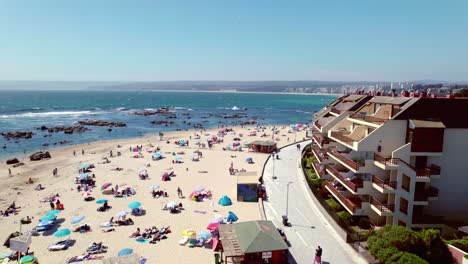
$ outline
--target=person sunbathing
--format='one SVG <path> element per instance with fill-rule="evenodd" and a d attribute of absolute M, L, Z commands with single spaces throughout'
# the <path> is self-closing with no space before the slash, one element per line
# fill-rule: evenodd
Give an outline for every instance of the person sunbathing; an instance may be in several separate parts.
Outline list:
<path fill-rule="evenodd" d="M 33 184 L 34 182 L 32 178 L 29 178 L 27 182 L 26 180 L 26 184 Z"/>
<path fill-rule="evenodd" d="M 40 184 L 38 184 L 35 189 L 37 191 L 43 190 L 45 188 Z"/>
<path fill-rule="evenodd" d="M 140 236 L 140 228 L 136 228 L 138 229 L 133 233 L 132 234 L 130 237 L 131 238 L 135 238 L 139 236 Z"/>

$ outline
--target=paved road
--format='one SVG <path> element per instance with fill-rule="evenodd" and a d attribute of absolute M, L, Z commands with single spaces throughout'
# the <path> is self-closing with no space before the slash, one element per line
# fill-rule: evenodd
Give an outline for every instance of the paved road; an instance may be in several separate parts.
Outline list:
<path fill-rule="evenodd" d="M 298 162 L 300 158 L 301 151 L 298 151 L 296 145 L 282 149 L 279 153 L 280 160 L 274 160 L 270 158 L 265 168 L 263 177 L 266 187 L 269 200 L 264 202 L 264 206 L 267 219 L 273 221 L 275 225 L 284 229 L 287 237 L 291 244 L 290 251 L 296 262 L 300 264 L 308 264 L 313 263 L 315 253 L 315 249 L 319 244 L 323 249 L 323 254 L 322 259 L 323 263 L 337 264 L 350 263 L 366 263 L 353 249 L 340 238 L 333 228 L 328 223 L 317 207 L 309 195 L 303 176 L 301 175 Z M 288 216 L 291 227 L 283 227 L 281 216 L 285 214 L 286 210 L 286 195 L 288 182 L 292 182 L 289 186 L 289 197 Z M 301 143 L 301 148 L 307 145 L 310 141 Z M 272 181 L 273 171 L 274 165 L 274 175 L 278 178 Z"/>

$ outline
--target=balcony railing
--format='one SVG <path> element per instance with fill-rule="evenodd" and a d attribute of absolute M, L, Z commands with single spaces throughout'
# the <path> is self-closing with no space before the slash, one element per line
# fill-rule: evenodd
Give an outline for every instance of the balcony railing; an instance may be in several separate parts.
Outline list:
<path fill-rule="evenodd" d="M 342 175 L 340 171 L 329 165 L 325 165 L 327 170 L 330 174 L 341 182 L 355 192 L 357 192 L 358 187 L 359 188 L 362 188 L 362 182 L 358 183 L 353 182 L 347 178 Z"/>
<path fill-rule="evenodd" d="M 352 168 L 353 170 L 358 171 L 359 169 L 362 165 L 359 164 L 353 160 L 345 156 L 339 152 L 335 150 L 331 150 L 329 153 L 330 156 L 330 154 L 332 155 L 337 159 L 348 166 Z"/>
<path fill-rule="evenodd" d="M 318 121 L 315 121 L 314 124 L 317 128 L 321 129 L 322 126 L 320 125 Z"/>
<path fill-rule="evenodd" d="M 328 144 L 329 142 L 330 141 L 319 134 L 315 133 L 317 134 L 313 134 L 313 137 L 316 141 L 321 147 L 325 144 Z"/>
<path fill-rule="evenodd" d="M 342 111 L 334 107 L 332 108 L 331 108 L 330 112 L 333 113 L 338 114 L 338 115 L 342 113 Z"/>
<path fill-rule="evenodd" d="M 337 190 L 335 188 L 331 182 L 327 181 L 326 182 L 326 186 L 328 186 L 327 190 L 328 189 L 331 192 L 334 197 L 344 204 L 344 206 L 354 213 L 357 209 L 361 208 L 361 202 L 356 199 L 353 201 L 346 197 L 341 193 Z"/>
<path fill-rule="evenodd" d="M 331 137 L 332 137 L 338 140 L 343 142 L 348 143 L 354 142 L 355 141 L 351 138 L 345 135 L 344 134 L 343 132 L 333 131 L 331 133 Z"/>
<path fill-rule="evenodd" d="M 387 213 L 394 212 L 395 206 L 394 204 L 384 204 L 380 202 L 376 199 L 372 197 L 370 199 L 370 203 L 374 206 L 381 212 Z"/>
<path fill-rule="evenodd" d="M 438 166 L 433 164 L 429 167 L 428 167 L 421 169 L 416 169 L 416 177 L 423 178 L 428 178 L 432 175 L 440 175 L 441 170 L 440 166 Z"/>
<path fill-rule="evenodd" d="M 396 181 L 388 181 L 390 180 L 385 181 L 374 175 L 372 178 L 372 182 L 380 187 L 385 190 L 392 190 L 396 189 L 397 183 Z"/>
<path fill-rule="evenodd" d="M 439 191 L 436 187 L 430 186 L 422 190 L 416 190 L 414 200 L 417 201 L 427 201 L 429 197 L 438 197 Z"/>
<path fill-rule="evenodd" d="M 405 164 L 405 165 L 416 173 L 416 177 L 421 178 L 428 178 L 432 175 L 440 175 L 441 169 L 439 166 L 435 165 L 421 169 L 417 169 L 413 167 L 413 166 L 402 160 L 398 158 L 385 158 L 376 153 L 374 153 L 374 160 L 387 166 L 387 165 L 391 165 L 393 166 L 401 164 Z"/>
<path fill-rule="evenodd" d="M 326 170 L 322 168 L 322 167 L 318 161 L 317 160 L 313 160 L 312 162 L 316 172 L 320 178 L 324 178 L 327 174 Z"/>
<path fill-rule="evenodd" d="M 374 117 L 372 116 L 364 115 L 359 113 L 355 113 L 350 116 L 350 118 L 361 120 L 365 121 L 365 122 L 381 124 L 385 122 L 388 119 Z"/>
<path fill-rule="evenodd" d="M 324 159 L 328 158 L 327 157 L 326 154 L 321 148 L 316 145 L 313 145 L 312 148 L 312 150 L 316 156 L 320 163 L 322 163 Z"/>
<path fill-rule="evenodd" d="M 385 165 L 386 166 L 398 165 L 400 161 L 400 159 L 394 158 L 387 158 L 383 157 L 376 153 L 374 153 L 374 160 Z"/>

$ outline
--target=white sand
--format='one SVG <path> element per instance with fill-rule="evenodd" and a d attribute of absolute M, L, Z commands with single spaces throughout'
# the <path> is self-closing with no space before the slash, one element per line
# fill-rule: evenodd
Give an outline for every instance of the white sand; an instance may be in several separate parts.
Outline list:
<path fill-rule="evenodd" d="M 267 154 L 248 152 L 245 148 L 243 152 L 223 151 L 222 147 L 233 142 L 234 135 L 228 134 L 224 139 L 224 143 L 215 145 L 211 150 L 203 149 L 203 158 L 198 162 L 192 162 L 190 158 L 195 148 L 195 140 L 190 140 L 190 147 L 181 147 L 156 140 L 156 136 L 124 140 L 115 140 L 71 146 L 50 151 L 53 159 L 33 162 L 22 160 L 26 165 L 16 168 L 4 164 L 0 165 L 0 179 L 2 183 L 0 191 L 0 207 L 3 211 L 13 201 L 22 208 L 20 213 L 6 218 L 0 218 L 0 237 L 3 241 L 11 232 L 19 230 L 19 220 L 26 216 L 34 216 L 33 224 L 22 226 L 24 231 L 35 227 L 38 219 L 50 210 L 49 203 L 40 203 L 41 199 L 51 194 L 59 193 L 61 202 L 66 206 L 58 218 L 65 220 L 57 228 L 75 229 L 70 222 L 74 216 L 83 215 L 87 217 L 76 226 L 87 223 L 93 227 L 93 231 L 84 234 L 72 233 L 71 238 L 77 242 L 66 251 L 49 252 L 46 247 L 59 240 L 48 232 L 48 236 L 41 235 L 32 238 L 31 248 L 41 263 L 65 263 L 70 257 L 83 254 L 89 243 L 102 241 L 109 248 L 104 257 L 115 256 L 121 248 L 132 248 L 135 252 L 148 259 L 148 263 L 209 263 L 213 261 L 213 253 L 211 249 L 182 247 L 178 243 L 182 236 L 181 232 L 187 228 L 193 228 L 199 232 L 204 230 L 215 214 L 219 214 L 226 217 L 229 210 L 235 212 L 241 221 L 261 219 L 257 203 L 236 202 L 236 176 L 229 176 L 228 169 L 232 161 L 237 169 L 244 168 L 248 171 L 256 171 L 259 177 Z M 108 198 L 112 209 L 106 212 L 96 212 L 98 205 L 94 202 L 84 202 L 73 181 L 78 174 L 78 168 L 85 163 L 93 163 L 97 167 L 92 171 L 96 176 L 96 187 L 92 195 L 97 199 Z M 115 227 L 117 232 L 102 233 L 99 224 L 107 221 L 118 212 L 129 209 L 128 203 L 139 200 L 147 211 L 146 216 L 132 217 L 136 225 Z M 159 161 L 151 161 L 151 154 L 144 151 L 144 159 L 130 158 L 135 154 L 129 151 L 129 146 L 146 145 L 149 139 L 156 146 L 160 146 L 163 152 L 185 151 L 182 164 L 171 164 L 174 156 L 167 154 L 167 158 Z M 141 244 L 128 237 L 138 226 L 142 230 L 151 226 L 163 227 L 170 226 L 172 231 L 168 238 L 156 244 Z M 126 198 L 116 198 L 101 194 L 99 187 L 106 182 L 117 184 L 125 184 L 137 190 L 136 196 Z M 178 198 L 176 190 L 180 187 L 186 197 L 199 185 L 213 192 L 216 213 L 210 207 L 211 201 L 198 202 Z M 186 209 L 179 214 L 173 214 L 161 210 L 164 204 L 171 201 L 182 202 Z M 265 138 L 248 136 L 248 129 L 234 128 L 237 133 L 243 133 L 242 142 L 250 142 L 256 139 L 271 140 L 271 129 L 264 130 L 269 136 Z M 169 198 L 152 199 L 149 186 L 158 185 L 169 193 Z M 294 142 L 294 134 L 287 134 L 288 128 L 282 128 L 279 137 L 278 146 Z M 167 133 L 164 137 L 172 142 L 176 139 L 188 139 L 195 131 Z M 160 174 L 172 166 L 177 176 L 170 181 L 162 182 Z M 150 180 L 139 180 L 137 171 L 148 163 L 152 165 L 148 169 Z M 98 164 L 102 158 L 107 156 L 111 148 L 116 155 L 118 149 L 123 156 L 111 158 L 109 164 Z M 223 207 L 217 203 L 221 195 L 228 195 L 233 201 L 233 206 Z M 40 182 L 46 189 L 35 192 L 34 188 Z M 252 157 L 256 164 L 246 164 L 246 157 Z M 58 177 L 52 177 L 52 168 L 58 168 Z M 298 140 L 305 136 L 305 130 L 296 134 Z M 125 169 L 119 172 L 110 171 L 117 166 Z M 35 184 L 24 184 L 31 177 L 35 180 Z M 194 210 L 208 211 L 206 214 L 193 213 Z M 8 168 L 12 169 L 13 177 L 8 177 Z M 4 246 L 0 253 L 9 252 Z M 85 149 L 85 156 L 81 155 L 81 148 Z M 76 158 L 71 154 L 74 149 L 77 153 Z M 218 128 L 205 133 L 216 133 Z M 96 260 L 88 263 L 102 263 Z M 197 173 L 204 170 L 209 173 Z M 236 158 L 230 157 L 237 154 Z M 116 148 L 120 144 L 122 148 Z"/>

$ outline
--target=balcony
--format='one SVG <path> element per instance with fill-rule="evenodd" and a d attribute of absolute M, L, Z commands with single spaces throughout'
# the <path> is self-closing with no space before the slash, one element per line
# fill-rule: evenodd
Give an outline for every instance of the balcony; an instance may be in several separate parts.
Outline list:
<path fill-rule="evenodd" d="M 338 180 L 339 182 L 350 190 L 355 193 L 357 192 L 358 188 L 362 188 L 363 186 L 362 180 L 351 181 L 350 179 L 342 175 L 343 170 L 342 172 L 341 172 L 335 168 L 329 165 L 326 165 L 326 169 L 328 173 Z"/>
<path fill-rule="evenodd" d="M 313 138 L 317 144 L 321 147 L 323 147 L 323 145 L 328 144 L 329 144 L 329 140 L 325 138 L 321 135 L 316 133 L 317 134 L 313 134 Z"/>
<path fill-rule="evenodd" d="M 322 168 L 322 167 L 318 161 L 317 160 L 313 160 L 312 162 L 312 166 L 313 164 L 314 169 L 319 177 L 319 178 L 323 179 L 327 174 L 326 170 Z"/>
<path fill-rule="evenodd" d="M 430 186 L 429 187 L 422 189 L 418 190 L 418 188 L 415 193 L 414 200 L 417 201 L 422 201 L 422 202 L 430 200 L 430 198 L 437 198 L 439 193 L 439 191 L 436 187 Z"/>
<path fill-rule="evenodd" d="M 419 178 L 429 178 L 434 175 L 440 175 L 441 170 L 440 166 L 439 166 L 433 164 L 429 167 L 426 167 L 422 169 L 416 169 L 416 177 Z"/>
<path fill-rule="evenodd" d="M 314 125 L 316 127 L 320 130 L 322 127 L 317 120 L 316 122 L 315 120 Z"/>
<path fill-rule="evenodd" d="M 357 210 L 361 208 L 361 200 L 358 198 L 351 198 L 351 199 L 346 197 L 339 191 L 335 188 L 331 182 L 327 181 L 326 180 L 325 186 L 328 190 L 351 214 L 355 214 Z"/>
<path fill-rule="evenodd" d="M 385 166 L 395 166 L 399 164 L 400 160 L 401 159 L 393 158 L 387 158 L 383 157 L 376 153 L 374 153 L 374 161 L 378 162 L 384 165 Z"/>
<path fill-rule="evenodd" d="M 332 137 L 342 142 L 348 143 L 349 144 L 353 144 L 351 143 L 355 141 L 354 140 L 346 135 L 348 135 L 347 131 L 345 134 L 345 132 L 331 131 L 331 137 Z"/>
<path fill-rule="evenodd" d="M 376 124 L 380 125 L 387 121 L 389 119 L 380 118 L 368 115 L 364 115 L 359 113 L 355 113 L 350 116 L 350 118 L 363 121 L 369 123 Z"/>
<path fill-rule="evenodd" d="M 320 163 L 322 163 L 324 159 L 326 159 L 328 158 L 326 154 L 321 148 L 316 145 L 313 145 L 312 147 L 312 151 L 315 156 Z"/>
<path fill-rule="evenodd" d="M 394 213 L 395 207 L 395 205 L 393 204 L 385 204 L 380 202 L 376 199 L 372 197 L 371 196 L 370 201 L 371 207 L 380 215 L 388 215 Z"/>
<path fill-rule="evenodd" d="M 397 182 L 395 181 L 383 180 L 380 178 L 374 175 L 372 178 L 372 183 L 378 187 L 383 191 L 393 191 L 395 190 L 397 186 Z"/>
<path fill-rule="evenodd" d="M 344 154 L 339 152 L 335 150 L 330 150 L 332 151 L 328 152 L 328 155 L 331 156 L 338 161 L 344 165 L 348 167 L 355 172 L 356 172 L 360 169 L 359 168 L 363 166 L 363 164 L 360 164 L 344 155 Z"/>
<path fill-rule="evenodd" d="M 334 114 L 339 115 L 343 112 L 342 111 L 334 107 L 332 107 L 330 111 L 330 113 Z"/>

